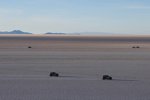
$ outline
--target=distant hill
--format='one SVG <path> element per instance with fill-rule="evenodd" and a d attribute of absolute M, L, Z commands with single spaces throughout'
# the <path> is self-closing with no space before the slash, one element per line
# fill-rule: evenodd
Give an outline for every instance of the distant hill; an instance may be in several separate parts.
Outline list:
<path fill-rule="evenodd" d="M 83 34 L 91 35 L 89 34 L 94 35 L 108 35 L 113 34 L 113 35 L 117 33 L 104 32 L 78 32 L 78 34 L 82 34 L 85 35 Z"/>
<path fill-rule="evenodd" d="M 20 30 L 15 30 L 11 31 L 10 32 L 8 31 L 0 31 L 0 34 L 31 34 L 33 33 L 25 32 L 24 32 Z"/>
<path fill-rule="evenodd" d="M 44 34 L 50 34 L 61 35 L 65 35 L 65 33 L 58 33 L 48 32 Z"/>

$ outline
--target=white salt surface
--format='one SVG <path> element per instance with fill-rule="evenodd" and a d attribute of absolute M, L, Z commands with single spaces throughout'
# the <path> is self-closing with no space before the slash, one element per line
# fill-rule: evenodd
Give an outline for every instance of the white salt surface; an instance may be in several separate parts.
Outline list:
<path fill-rule="evenodd" d="M 34 45 L 32 49 L 24 48 L 20 42 L 21 48 L 20 48 L 14 43 L 16 47 L 9 45 L 11 44 L 4 43 L 10 46 L 9 48 L 2 45 L 1 41 L 0 45 L 4 47 L 0 47 L 0 100 L 150 100 L 150 57 L 149 48 L 146 44 L 145 48 L 135 49 L 129 48 L 128 45 L 124 45 L 121 47 L 116 45 L 114 48 L 111 44 L 102 48 L 97 46 L 93 47 L 91 43 L 89 46 L 84 47 L 84 45 L 74 47 L 72 50 L 69 44 L 65 44 L 60 48 L 61 44 L 56 47 L 52 44 L 54 48 L 47 49 L 45 50 L 39 48 L 44 46 L 39 45 L 39 41 L 36 45 Z M 101 79 L 104 74 L 112 75 L 113 79 L 112 81 L 104 81 Z M 59 73 L 61 77 L 55 78 L 49 77 L 49 72 L 54 71 Z M 69 49 L 65 48 L 64 46 L 68 47 Z"/>
<path fill-rule="evenodd" d="M 149 92 L 150 93 L 150 77 L 149 70 L 150 72 L 149 62 L 150 56 L 149 52 L 99 52 L 61 52 L 35 51 L 37 52 L 31 51 L 1 51 L 0 54 L 1 56 L 0 61 L 0 100 L 150 100 Z M 102 74 L 110 74 L 115 79 L 111 81 L 105 81 L 101 80 Z M 55 78 L 51 78 L 48 76 L 50 71 L 55 71 L 60 73 L 61 77 Z"/>

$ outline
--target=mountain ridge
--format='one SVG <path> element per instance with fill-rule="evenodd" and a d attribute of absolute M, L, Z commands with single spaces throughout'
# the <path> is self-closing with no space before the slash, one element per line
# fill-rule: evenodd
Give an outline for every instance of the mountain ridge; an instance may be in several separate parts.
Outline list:
<path fill-rule="evenodd" d="M 15 30 L 11 31 L 0 31 L 0 34 L 33 34 L 29 32 L 24 32 L 20 30 Z"/>

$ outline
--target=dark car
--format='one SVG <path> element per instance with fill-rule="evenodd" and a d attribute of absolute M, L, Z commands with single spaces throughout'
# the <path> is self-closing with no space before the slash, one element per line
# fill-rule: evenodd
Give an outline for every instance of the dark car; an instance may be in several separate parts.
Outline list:
<path fill-rule="evenodd" d="M 134 46 L 131 48 L 140 48 L 140 46 Z"/>
<path fill-rule="evenodd" d="M 28 46 L 28 48 L 33 48 L 30 46 Z"/>
<path fill-rule="evenodd" d="M 50 72 L 49 76 L 52 77 L 59 77 L 59 74 L 55 72 Z"/>
<path fill-rule="evenodd" d="M 103 75 L 102 79 L 105 80 L 112 80 L 112 77 L 108 75 Z"/>

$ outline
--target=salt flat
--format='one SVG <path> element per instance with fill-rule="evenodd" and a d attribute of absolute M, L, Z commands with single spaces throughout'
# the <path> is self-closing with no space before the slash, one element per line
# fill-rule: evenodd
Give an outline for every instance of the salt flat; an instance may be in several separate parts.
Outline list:
<path fill-rule="evenodd" d="M 0 100 L 149 100 L 150 86 L 150 61 L 150 47 L 149 45 L 150 41 L 150 37 L 110 37 L 70 36 L 0 36 Z M 113 77 L 113 81 L 103 81 L 101 78 L 103 74 L 108 74 Z M 51 78 L 48 76 L 50 71 L 55 71 L 60 73 L 60 77 L 56 78 Z M 132 46 L 140 46 L 140 49 L 133 49 Z M 28 46 L 32 46 L 32 48 L 28 48 Z"/>

